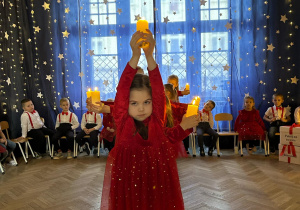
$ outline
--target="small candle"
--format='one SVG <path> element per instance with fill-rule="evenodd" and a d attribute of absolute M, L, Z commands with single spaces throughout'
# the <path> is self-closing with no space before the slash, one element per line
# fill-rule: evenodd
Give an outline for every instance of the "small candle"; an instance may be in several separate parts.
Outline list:
<path fill-rule="evenodd" d="M 185 88 L 186 90 L 190 90 L 190 86 L 189 83 L 186 83 L 186 87 Z"/>
<path fill-rule="evenodd" d="M 145 30 L 148 29 L 149 29 L 148 22 L 147 20 L 141 19 L 137 21 L 137 23 L 136 28 L 137 26 L 137 31 L 138 31 L 145 33 L 149 33 Z M 145 42 L 144 42 L 141 47 L 141 48 L 145 48 L 149 46 L 149 43 Z M 138 42 L 142 40 L 143 39 L 139 39 Z"/>
<path fill-rule="evenodd" d="M 195 105 L 199 106 L 201 99 L 198 95 L 195 100 L 196 100 Z"/>
<path fill-rule="evenodd" d="M 186 116 L 187 117 L 191 116 L 199 114 L 198 113 L 198 106 L 195 105 L 195 100 L 193 100 L 193 104 L 189 104 L 187 109 Z"/>
<path fill-rule="evenodd" d="M 87 94 L 87 98 L 91 97 L 92 103 L 95 104 L 100 101 L 100 90 L 99 92 L 97 86 L 94 91 L 91 91 L 90 87 L 86 93 Z"/>

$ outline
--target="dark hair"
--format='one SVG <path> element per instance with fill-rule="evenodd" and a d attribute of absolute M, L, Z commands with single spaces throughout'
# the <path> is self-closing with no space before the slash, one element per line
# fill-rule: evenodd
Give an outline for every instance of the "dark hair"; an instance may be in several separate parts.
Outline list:
<path fill-rule="evenodd" d="M 141 74 L 136 74 L 133 79 L 133 80 L 131 84 L 130 91 L 135 90 L 147 90 L 152 97 L 152 91 L 150 83 L 149 76 Z M 147 140 L 148 138 L 148 127 L 144 125 L 145 124 L 141 121 L 136 120 L 134 119 L 135 124 L 136 128 L 136 132 L 138 132 L 144 140 Z"/>
<path fill-rule="evenodd" d="M 166 127 L 172 128 L 174 125 L 173 119 L 172 108 L 170 101 L 166 95 L 165 99 L 166 97 L 166 119 L 167 119 L 166 123 Z"/>
<path fill-rule="evenodd" d="M 172 101 L 175 101 L 176 99 L 176 93 L 172 84 L 164 84 L 165 91 L 169 91 L 170 93 L 170 97 L 168 99 Z"/>
<path fill-rule="evenodd" d="M 213 106 L 213 110 L 215 107 L 215 102 L 212 100 L 207 100 L 206 104 L 207 103 L 211 103 Z"/>
<path fill-rule="evenodd" d="M 23 99 L 21 102 L 22 108 L 25 104 L 26 103 L 33 100 L 29 99 L 25 98 L 27 99 Z"/>
<path fill-rule="evenodd" d="M 283 94 L 278 93 L 274 93 L 276 94 L 273 94 L 272 99 L 274 99 L 276 97 L 281 97 L 283 101 L 284 99 L 284 98 Z"/>

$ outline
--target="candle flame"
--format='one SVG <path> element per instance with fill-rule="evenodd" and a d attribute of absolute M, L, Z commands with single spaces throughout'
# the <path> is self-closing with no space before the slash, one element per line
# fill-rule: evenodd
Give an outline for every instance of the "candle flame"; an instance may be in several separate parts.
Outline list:
<path fill-rule="evenodd" d="M 192 104 L 195 105 L 195 100 L 193 100 Z"/>
<path fill-rule="evenodd" d="M 90 93 L 91 89 L 91 88 L 89 88 L 88 90 Z"/>
<path fill-rule="evenodd" d="M 96 91 L 99 89 L 96 87 L 93 89 Z"/>

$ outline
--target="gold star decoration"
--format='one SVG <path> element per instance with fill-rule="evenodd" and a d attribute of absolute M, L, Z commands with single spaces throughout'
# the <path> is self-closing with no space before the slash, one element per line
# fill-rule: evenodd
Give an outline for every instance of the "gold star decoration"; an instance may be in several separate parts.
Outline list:
<path fill-rule="evenodd" d="M 45 61 L 44 60 L 43 65 L 47 65 L 47 62 Z"/>
<path fill-rule="evenodd" d="M 216 90 L 217 88 L 218 87 L 214 85 L 212 88 L 212 90 Z"/>
<path fill-rule="evenodd" d="M 275 87 L 273 91 L 276 92 L 277 90 Z"/>
<path fill-rule="evenodd" d="M 255 66 L 258 67 L 259 65 L 259 63 L 255 63 Z"/>
<path fill-rule="evenodd" d="M 295 29 L 298 29 L 300 27 L 297 25 L 296 24 Z"/>
<path fill-rule="evenodd" d="M 32 41 L 29 37 L 28 40 L 28 42 L 31 42 Z"/>
<path fill-rule="evenodd" d="M 49 42 L 50 47 L 52 44 L 52 42 Z"/>
<path fill-rule="evenodd" d="M 292 80 L 291 83 L 297 84 L 297 83 L 299 79 L 296 78 L 296 76 L 290 79 Z"/>
<path fill-rule="evenodd" d="M 36 30 L 34 31 L 39 33 L 40 29 L 41 30 L 39 26 L 35 27 L 32 27 Z"/>
<path fill-rule="evenodd" d="M 117 13 L 120 15 L 122 13 L 122 9 L 118 8 Z"/>
<path fill-rule="evenodd" d="M 281 15 L 281 17 L 280 21 L 284 22 L 284 23 L 289 19 L 285 17 L 287 16 L 286 15 Z"/>
<path fill-rule="evenodd" d="M 293 46 L 295 44 L 292 42 L 291 41 L 290 46 Z"/>
<path fill-rule="evenodd" d="M 94 24 L 94 20 L 91 19 L 87 22 L 89 22 L 91 26 L 92 25 Z"/>
<path fill-rule="evenodd" d="M 110 34 L 113 35 L 115 34 L 115 30 L 110 30 Z"/>
<path fill-rule="evenodd" d="M 266 45 L 268 46 L 267 50 L 270 50 L 272 53 L 274 48 L 275 48 L 272 44 L 272 42 L 270 45 Z"/>
<path fill-rule="evenodd" d="M 223 67 L 224 72 L 225 71 L 229 71 L 230 66 L 227 64 L 224 66 Z"/>
<path fill-rule="evenodd" d="M 81 71 L 78 76 L 82 78 L 84 75 L 83 71 L 82 73 Z"/>
<path fill-rule="evenodd" d="M 109 83 L 108 80 L 104 80 L 103 84 L 107 87 Z"/>
<path fill-rule="evenodd" d="M 5 39 L 7 39 L 8 41 L 9 36 L 6 30 L 5 33 L 5 37 L 4 35 Z"/>
<path fill-rule="evenodd" d="M 52 76 L 50 75 L 46 75 L 46 80 L 50 81 L 52 78 Z"/>
<path fill-rule="evenodd" d="M 31 10 L 31 14 L 33 15 L 34 14 L 34 10 Z"/>
<path fill-rule="evenodd" d="M 228 23 L 224 26 L 228 29 L 226 30 L 232 29 L 232 23 L 226 22 Z"/>
<path fill-rule="evenodd" d="M 262 84 L 263 84 L 263 81 L 261 79 L 259 83 Z"/>
<path fill-rule="evenodd" d="M 70 11 L 69 7 L 67 8 L 65 8 L 65 12 L 67 15 Z"/>
<path fill-rule="evenodd" d="M 66 29 L 63 33 L 62 31 L 63 37 L 67 37 L 67 39 L 69 34 L 71 34 L 67 32 L 67 31 Z"/>
<path fill-rule="evenodd" d="M 50 4 L 47 4 L 45 1 L 44 4 L 41 6 L 45 9 L 43 10 L 48 10 L 46 9 L 50 10 Z"/>
<path fill-rule="evenodd" d="M 57 3 L 61 3 L 61 0 L 57 0 Z"/>
<path fill-rule="evenodd" d="M 15 28 L 16 28 L 16 24 L 12 24 L 12 27 Z"/>
<path fill-rule="evenodd" d="M 5 80 L 9 86 L 11 83 L 10 77 L 9 76 L 7 80 Z"/>
<path fill-rule="evenodd" d="M 141 19 L 140 14 L 136 15 L 135 16 L 135 20 L 137 21 Z"/>
<path fill-rule="evenodd" d="M 192 55 L 193 56 L 189 56 L 189 62 L 190 60 L 193 64 L 195 59 L 196 60 L 194 56 Z"/>
<path fill-rule="evenodd" d="M 248 11 L 251 11 L 251 8 L 249 6 Z"/>
<path fill-rule="evenodd" d="M 202 4 L 204 7 L 206 2 L 208 2 L 204 0 L 200 0 L 200 7 Z"/>
<path fill-rule="evenodd" d="M 164 18 L 164 23 L 166 23 L 167 25 L 168 21 L 171 21 L 168 19 L 168 16 Z"/>
<path fill-rule="evenodd" d="M 281 32 L 278 30 L 276 30 L 276 33 L 279 34 Z"/>
<path fill-rule="evenodd" d="M 91 55 L 89 56 L 95 55 L 94 52 L 94 50 L 89 50 L 88 54 Z"/>
<path fill-rule="evenodd" d="M 271 17 L 268 15 L 265 17 L 268 19 Z"/>
<path fill-rule="evenodd" d="M 63 54 L 59 54 L 58 58 L 60 59 L 60 60 L 64 58 Z"/>
<path fill-rule="evenodd" d="M 193 33 L 196 32 L 196 28 L 193 27 L 192 30 Z"/>
<path fill-rule="evenodd" d="M 37 92 L 37 97 L 42 98 L 43 96 L 43 95 L 40 91 L 38 94 Z"/>
<path fill-rule="evenodd" d="M 266 1 L 263 3 L 267 5 L 268 3 L 268 1 Z"/>

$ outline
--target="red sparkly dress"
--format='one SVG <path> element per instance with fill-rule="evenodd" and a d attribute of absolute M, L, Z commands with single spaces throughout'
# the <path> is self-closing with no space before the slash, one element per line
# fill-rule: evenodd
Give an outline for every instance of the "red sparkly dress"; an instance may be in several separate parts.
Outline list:
<path fill-rule="evenodd" d="M 238 139 L 239 141 L 244 140 L 265 140 L 265 135 L 264 131 L 266 131 L 265 125 L 259 114 L 259 111 L 255 109 L 250 110 L 252 111 L 247 111 L 244 109 L 239 111 L 239 114 L 235 122 L 234 129 L 236 131 L 239 133 Z"/>
<path fill-rule="evenodd" d="M 135 134 L 136 128 L 133 118 L 129 116 L 128 112 L 130 88 L 136 70 L 132 68 L 127 64 L 118 84 L 113 115 L 117 129 L 116 144 L 109 154 L 107 161 L 102 193 L 101 209 L 118 210 L 126 209 L 130 210 L 141 209 L 153 209 L 157 210 L 161 209 L 165 210 L 174 209 L 179 210 L 184 209 L 184 205 L 181 190 L 178 174 L 175 152 L 170 142 L 180 141 L 187 136 L 187 133 L 182 129 L 180 125 L 168 129 L 167 132 L 172 132 L 167 135 L 164 127 L 165 119 L 165 97 L 164 88 L 158 67 L 149 72 L 149 76 L 152 89 L 152 102 L 153 110 L 151 116 L 147 119 L 148 131 L 148 140 L 144 140 L 139 133 Z"/>

